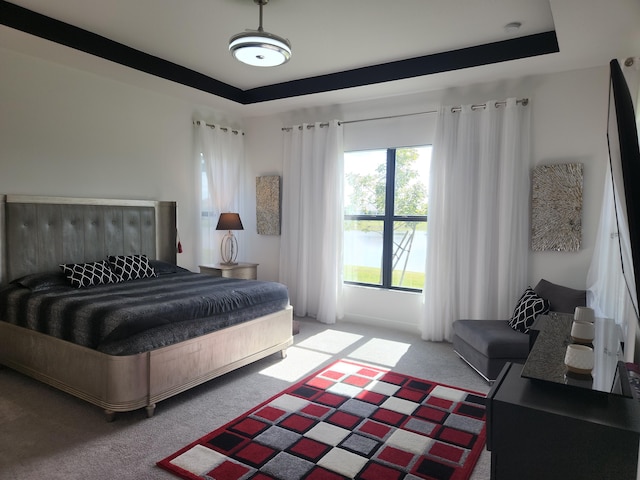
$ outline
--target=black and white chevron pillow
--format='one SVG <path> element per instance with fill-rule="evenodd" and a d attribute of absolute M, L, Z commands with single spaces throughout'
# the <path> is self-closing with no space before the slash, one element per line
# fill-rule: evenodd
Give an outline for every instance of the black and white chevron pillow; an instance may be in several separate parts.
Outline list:
<path fill-rule="evenodd" d="M 103 260 L 101 261 L 78 264 L 61 264 L 60 267 L 73 287 L 78 288 L 110 283 L 115 283 L 119 282 L 119 278 L 115 275 L 107 261 Z"/>
<path fill-rule="evenodd" d="M 112 269 L 121 281 L 133 280 L 137 279 L 157 276 L 146 255 L 122 255 L 120 256 L 109 256 L 108 259 Z"/>
<path fill-rule="evenodd" d="M 548 313 L 550 309 L 550 305 L 548 301 L 539 296 L 531 287 L 528 287 L 518 302 L 515 308 L 509 324 L 514 330 L 519 331 L 523 333 L 527 333 L 538 315 Z"/>

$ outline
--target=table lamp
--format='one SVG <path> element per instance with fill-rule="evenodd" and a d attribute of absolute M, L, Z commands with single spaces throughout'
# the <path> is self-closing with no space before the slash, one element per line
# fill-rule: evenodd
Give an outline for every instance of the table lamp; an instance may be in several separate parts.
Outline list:
<path fill-rule="evenodd" d="M 221 251 L 222 265 L 237 265 L 236 261 L 238 252 L 238 245 L 236 237 L 232 233 L 233 230 L 243 230 L 243 226 L 240 217 L 238 213 L 221 213 L 215 230 L 225 230 L 229 231 L 224 236 L 221 243 Z"/>

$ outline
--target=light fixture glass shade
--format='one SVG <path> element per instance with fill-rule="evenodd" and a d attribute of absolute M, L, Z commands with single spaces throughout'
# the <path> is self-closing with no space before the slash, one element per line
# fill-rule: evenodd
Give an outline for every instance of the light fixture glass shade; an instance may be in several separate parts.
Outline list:
<path fill-rule="evenodd" d="M 275 35 L 262 31 L 249 31 L 232 36 L 229 45 L 229 50 L 236 59 L 246 64 L 254 66 L 268 67 L 281 65 L 289 60 L 291 56 L 291 48 L 290 44 L 287 40 Z"/>

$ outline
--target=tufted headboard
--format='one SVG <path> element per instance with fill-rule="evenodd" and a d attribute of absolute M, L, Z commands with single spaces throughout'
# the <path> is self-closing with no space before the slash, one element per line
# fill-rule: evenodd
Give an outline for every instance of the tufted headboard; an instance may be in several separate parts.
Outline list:
<path fill-rule="evenodd" d="M 176 202 L 138 200 L 121 200 L 13 195 L 0 195 L 0 285 L 27 274 L 54 270 L 62 263 L 81 263 L 105 259 L 107 255 L 145 254 L 150 258 L 176 263 Z"/>

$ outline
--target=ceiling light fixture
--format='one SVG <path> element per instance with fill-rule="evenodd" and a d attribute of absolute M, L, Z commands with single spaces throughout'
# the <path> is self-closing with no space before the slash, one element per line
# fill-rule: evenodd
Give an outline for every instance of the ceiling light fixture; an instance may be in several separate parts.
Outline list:
<path fill-rule="evenodd" d="M 505 25 L 504 28 L 505 32 L 512 34 L 520 30 L 522 23 L 520 22 L 514 21 L 516 22 L 511 22 Z"/>
<path fill-rule="evenodd" d="M 249 65 L 267 67 L 280 65 L 285 63 L 291 58 L 291 45 L 289 41 L 281 37 L 264 31 L 262 26 L 263 20 L 263 6 L 267 4 L 269 0 L 254 0 L 254 3 L 258 4 L 260 9 L 259 18 L 259 26 L 257 30 L 249 30 L 232 36 L 229 42 L 229 50 L 234 57 L 238 60 Z"/>

